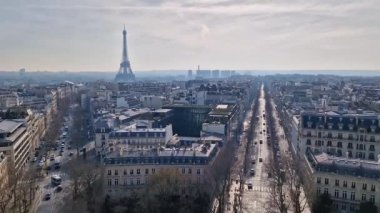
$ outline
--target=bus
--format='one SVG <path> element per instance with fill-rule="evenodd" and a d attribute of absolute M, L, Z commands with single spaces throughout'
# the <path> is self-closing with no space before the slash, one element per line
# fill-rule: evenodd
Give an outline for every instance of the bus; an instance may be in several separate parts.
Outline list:
<path fill-rule="evenodd" d="M 51 183 L 55 186 L 60 185 L 62 181 L 61 177 L 58 175 L 52 175 L 51 179 Z"/>

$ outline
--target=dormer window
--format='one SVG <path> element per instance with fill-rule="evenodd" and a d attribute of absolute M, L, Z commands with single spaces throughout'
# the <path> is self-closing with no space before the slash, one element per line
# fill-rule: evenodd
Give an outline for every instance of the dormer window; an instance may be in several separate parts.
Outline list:
<path fill-rule="evenodd" d="M 352 131 L 354 127 L 354 125 L 353 124 L 349 124 L 348 126 L 350 131 Z"/>
<path fill-rule="evenodd" d="M 343 129 L 343 123 L 338 123 L 338 129 L 341 130 Z"/>
<path fill-rule="evenodd" d="M 101 128 L 101 133 L 104 133 L 105 132 L 105 128 Z"/>
<path fill-rule="evenodd" d="M 339 117 L 339 121 L 342 122 L 343 118 L 341 117 Z"/>
<path fill-rule="evenodd" d="M 370 128 L 372 133 L 374 133 L 376 129 L 376 126 L 375 125 L 371 125 Z"/>
<path fill-rule="evenodd" d="M 332 129 L 333 125 L 333 123 L 328 123 L 328 129 Z"/>
<path fill-rule="evenodd" d="M 309 121 L 307 123 L 308 128 L 311 128 L 312 127 L 312 123 L 313 122 Z"/>

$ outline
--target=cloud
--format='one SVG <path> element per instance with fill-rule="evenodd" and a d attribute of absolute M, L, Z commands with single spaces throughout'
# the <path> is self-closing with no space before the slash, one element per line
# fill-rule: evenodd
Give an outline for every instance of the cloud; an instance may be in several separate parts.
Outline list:
<path fill-rule="evenodd" d="M 0 70 L 9 69 L 17 69 L 24 66 L 29 69 L 104 70 L 116 70 L 119 63 L 121 51 L 121 31 L 123 24 L 127 24 L 129 55 L 134 68 L 138 70 L 174 68 L 187 69 L 197 64 L 211 68 L 252 69 L 264 69 L 347 68 L 380 69 L 380 61 L 373 56 L 380 53 L 380 24 L 380 5 L 376 0 L 361 1 L 349 0 L 345 1 L 335 0 L 269 0 L 265 1 L 239 0 L 184 0 L 180 1 L 158 0 L 116 0 L 108 3 L 102 0 L 30 1 L 3 1 L 0 7 L 0 28 L 4 29 L 0 35 L 1 57 Z"/>

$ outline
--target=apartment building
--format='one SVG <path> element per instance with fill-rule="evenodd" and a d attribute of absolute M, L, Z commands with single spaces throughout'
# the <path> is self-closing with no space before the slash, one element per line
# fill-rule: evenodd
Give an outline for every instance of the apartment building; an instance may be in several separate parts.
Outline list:
<path fill-rule="evenodd" d="M 125 148 L 120 144 L 111 151 L 107 153 L 104 159 L 105 171 L 105 193 L 114 196 L 120 196 L 125 195 L 132 189 L 137 189 L 147 185 L 150 178 L 161 171 L 171 169 L 172 171 L 176 171 L 181 178 L 184 185 L 189 184 L 207 184 L 211 176 L 211 168 L 219 149 L 218 144 L 203 143 L 193 144 L 191 148 L 169 148 L 161 147 L 157 149 L 139 150 L 132 151 Z"/>
<path fill-rule="evenodd" d="M 103 146 L 100 151 L 102 161 L 105 166 L 105 193 L 116 197 L 125 195 L 132 189 L 137 189 L 143 187 L 148 183 L 151 176 L 163 170 L 172 170 L 178 172 L 185 184 L 205 184 L 210 177 L 210 168 L 214 159 L 218 152 L 223 140 L 222 138 L 212 137 L 192 138 L 191 144 L 186 137 L 179 137 L 172 132 L 172 125 L 168 125 L 164 128 L 152 128 L 149 122 L 140 120 L 129 126 L 123 127 L 119 129 L 111 130 L 106 123 L 98 121 L 99 127 L 103 127 L 103 132 L 99 131 L 100 142 Z"/>
<path fill-rule="evenodd" d="M 367 113 L 360 110 L 355 113 L 349 113 L 325 112 L 321 113 L 311 112 L 302 113 L 300 117 L 299 132 L 297 146 L 300 150 L 299 155 L 304 158 L 315 190 L 316 194 L 328 193 L 333 200 L 335 209 L 339 212 L 355 212 L 359 209 L 360 203 L 368 201 L 374 202 L 376 206 L 380 207 L 380 163 L 379 159 L 380 141 L 380 131 L 379 114 Z"/>
<path fill-rule="evenodd" d="M 12 120 L 4 120 L 0 122 L 0 152 L 4 152 L 5 155 L 9 157 L 9 159 L 14 166 L 17 171 L 24 167 L 28 159 L 31 145 L 30 141 L 28 140 L 29 136 L 27 129 L 26 123 L 22 121 Z"/>
<path fill-rule="evenodd" d="M 307 153 L 308 164 L 313 175 L 313 179 L 317 195 L 323 193 L 328 193 L 333 200 L 335 209 L 339 212 L 356 212 L 359 208 L 360 203 L 368 201 L 373 202 L 376 206 L 380 206 L 380 162 L 362 160 L 358 160 L 350 158 L 330 156 L 325 153 L 314 155 L 310 150 Z"/>
<path fill-rule="evenodd" d="M 299 136 L 299 145 L 301 153 L 305 153 L 308 148 L 314 153 L 319 153 L 324 152 L 331 155 L 342 156 L 349 158 L 372 160 L 378 160 L 377 157 L 380 152 L 380 118 L 378 114 L 368 114 L 361 112 L 353 114 L 341 114 L 334 112 L 327 112 L 323 113 L 303 113 L 301 116 Z"/>

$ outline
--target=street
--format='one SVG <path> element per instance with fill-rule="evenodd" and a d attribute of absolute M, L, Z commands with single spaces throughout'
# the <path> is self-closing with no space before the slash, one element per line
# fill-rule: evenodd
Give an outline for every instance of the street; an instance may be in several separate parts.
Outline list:
<path fill-rule="evenodd" d="M 267 195 L 270 191 L 267 180 L 268 178 L 268 174 L 265 170 L 265 164 L 269 162 L 270 158 L 270 146 L 268 146 L 266 134 L 267 130 L 265 116 L 266 113 L 265 108 L 265 99 L 263 85 L 260 90 L 260 96 L 258 102 L 258 109 L 255 115 L 257 120 L 257 125 L 254 126 L 254 135 L 252 143 L 251 142 L 252 146 L 249 146 L 248 154 L 249 156 L 250 162 L 246 162 L 250 165 L 247 170 L 248 171 L 243 178 L 244 182 L 244 189 L 242 199 L 242 211 L 251 213 L 252 212 L 265 212 L 266 205 Z M 252 187 L 249 188 L 247 187 L 252 184 Z"/>

